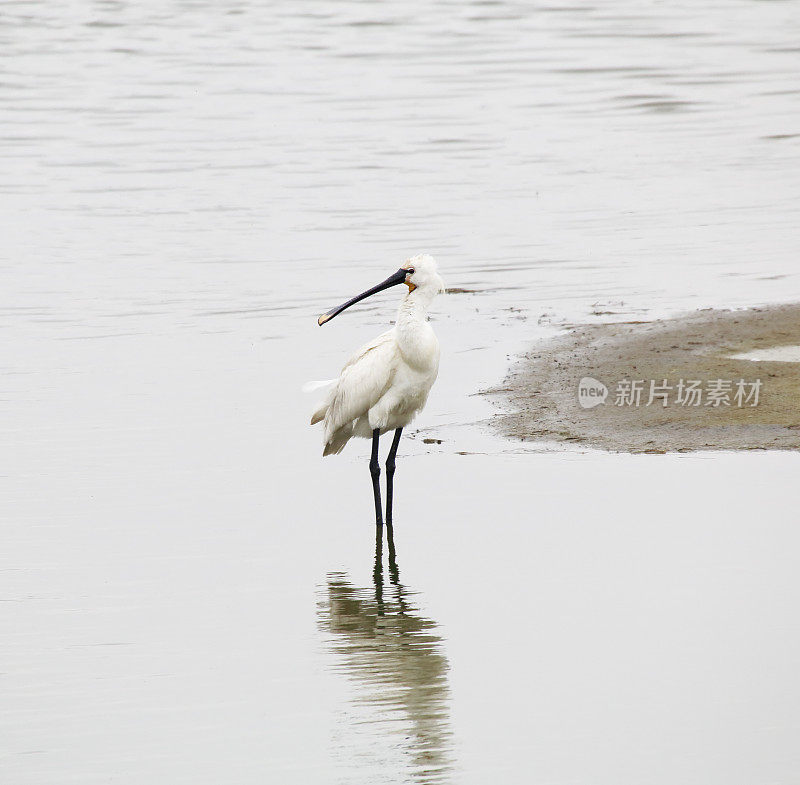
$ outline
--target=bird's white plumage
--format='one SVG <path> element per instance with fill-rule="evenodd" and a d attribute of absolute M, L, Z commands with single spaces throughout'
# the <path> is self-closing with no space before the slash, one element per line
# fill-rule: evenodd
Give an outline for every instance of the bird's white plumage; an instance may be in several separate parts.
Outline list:
<path fill-rule="evenodd" d="M 360 349 L 349 359 L 311 419 L 312 425 L 324 420 L 324 455 L 339 453 L 353 436 L 369 438 L 375 429 L 380 429 L 381 433 L 406 426 L 424 406 L 431 388 L 438 374 L 439 358 L 439 343 L 427 319 L 428 307 L 436 295 L 445 289 L 434 260 L 431 256 L 421 255 L 409 259 L 405 266 L 414 270 L 407 278 L 414 287 L 405 295 L 399 307 L 395 326 L 378 336 Z"/>

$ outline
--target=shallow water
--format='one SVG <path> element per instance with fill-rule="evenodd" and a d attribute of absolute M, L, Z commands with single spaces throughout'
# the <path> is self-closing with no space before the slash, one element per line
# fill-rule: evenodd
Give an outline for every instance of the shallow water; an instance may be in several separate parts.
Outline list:
<path fill-rule="evenodd" d="M 794 345 L 782 345 L 766 349 L 762 349 L 731 355 L 731 357 L 738 359 L 744 359 L 762 362 L 800 362 L 800 346 Z"/>
<path fill-rule="evenodd" d="M 13 783 L 393 782 L 713 783 L 792 782 L 798 769 L 798 630 L 792 485 L 798 469 L 794 455 L 648 456 L 519 451 L 478 424 L 493 410 L 475 391 L 502 379 L 509 357 L 570 321 L 648 318 L 701 307 L 798 299 L 798 2 L 636 3 L 362 3 L 4 3 L 0 16 L 0 93 L 3 241 L 0 283 L 3 514 L 2 779 Z M 437 256 L 452 294 L 435 305 L 444 363 L 428 408 L 400 447 L 395 568 L 375 572 L 365 443 L 323 462 L 300 385 L 334 375 L 348 353 L 391 320 L 396 292 L 379 296 L 320 331 L 315 315 L 388 275 L 408 255 L 424 250 Z"/>

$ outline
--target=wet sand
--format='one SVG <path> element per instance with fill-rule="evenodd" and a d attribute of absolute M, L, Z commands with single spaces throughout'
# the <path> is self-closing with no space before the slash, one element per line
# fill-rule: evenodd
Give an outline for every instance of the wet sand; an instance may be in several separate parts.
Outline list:
<path fill-rule="evenodd" d="M 578 443 L 613 451 L 638 452 L 775 449 L 800 449 L 800 363 L 738 359 L 730 355 L 800 344 L 800 304 L 733 311 L 706 309 L 678 318 L 653 321 L 571 326 L 566 334 L 530 351 L 510 372 L 503 385 L 492 390 L 504 410 L 495 420 L 502 431 L 511 438 Z M 579 382 L 586 377 L 603 383 L 609 391 L 603 402 L 586 409 L 578 401 Z M 632 394 L 634 381 L 641 381 L 639 398 Z M 693 388 L 701 392 L 689 394 L 689 381 L 700 381 Z M 754 387 L 760 379 L 756 398 Z"/>

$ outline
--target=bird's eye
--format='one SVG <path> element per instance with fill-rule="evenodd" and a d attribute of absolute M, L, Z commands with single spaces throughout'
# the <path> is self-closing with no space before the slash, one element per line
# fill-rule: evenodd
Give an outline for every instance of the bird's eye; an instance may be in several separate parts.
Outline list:
<path fill-rule="evenodd" d="M 413 268 L 409 268 L 407 271 L 407 274 L 411 275 L 415 273 L 415 271 Z"/>

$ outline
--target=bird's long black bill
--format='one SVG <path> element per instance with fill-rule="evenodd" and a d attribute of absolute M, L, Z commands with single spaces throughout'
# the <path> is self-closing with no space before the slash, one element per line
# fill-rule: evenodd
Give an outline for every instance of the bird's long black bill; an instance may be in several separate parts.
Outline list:
<path fill-rule="evenodd" d="M 384 281 L 342 304 L 332 309 L 318 317 L 318 323 L 320 327 L 332 319 L 340 313 L 356 303 L 370 296 L 393 286 L 404 283 L 409 271 L 402 268 Z"/>

